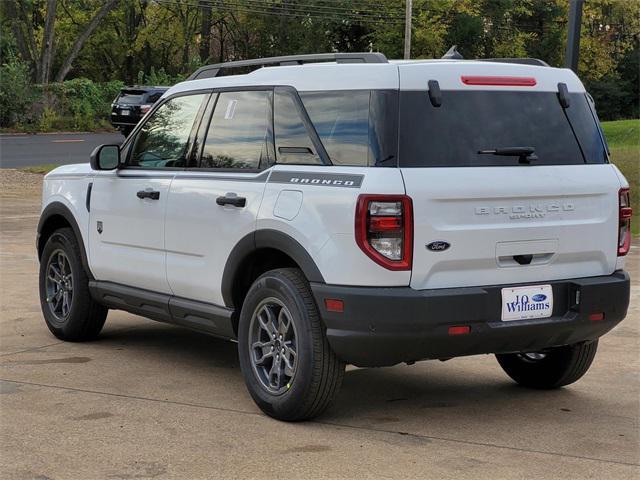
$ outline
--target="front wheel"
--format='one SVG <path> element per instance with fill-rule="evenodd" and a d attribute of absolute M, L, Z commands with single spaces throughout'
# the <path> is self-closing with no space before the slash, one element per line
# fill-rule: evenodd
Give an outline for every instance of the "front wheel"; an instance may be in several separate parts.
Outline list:
<path fill-rule="evenodd" d="M 80 247 L 72 229 L 68 228 L 62 228 L 55 231 L 46 242 L 40 261 L 39 284 L 40 302 L 44 318 L 48 328 L 59 339 L 69 341 L 82 341 L 91 340 L 97 337 L 102 329 L 108 312 L 107 308 L 94 301 L 90 295 L 88 285 L 89 279 L 81 261 Z"/>
<path fill-rule="evenodd" d="M 279 420 L 292 421 L 306 420 L 320 415 L 331 403 L 338 393 L 343 377 L 345 365 L 336 357 L 329 345 L 307 281 L 298 269 L 288 268 L 269 271 L 257 279 L 250 289 L 242 307 L 238 331 L 240 365 L 249 392 L 256 403 L 266 414 Z"/>
<path fill-rule="evenodd" d="M 497 354 L 496 358 L 503 369 L 512 379 L 522 386 L 538 389 L 555 389 L 576 382 L 587 372 L 596 354 L 598 341 L 593 341 L 553 348 L 542 352 L 538 352 L 507 354 Z"/>

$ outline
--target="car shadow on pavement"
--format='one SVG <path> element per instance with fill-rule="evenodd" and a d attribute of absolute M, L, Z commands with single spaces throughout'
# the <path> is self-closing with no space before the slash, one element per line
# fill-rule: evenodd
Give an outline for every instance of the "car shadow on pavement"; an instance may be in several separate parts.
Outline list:
<path fill-rule="evenodd" d="M 474 362 L 453 360 L 449 362 L 427 361 L 410 366 L 400 365 L 395 367 L 362 369 L 348 367 L 341 391 L 333 407 L 318 420 L 323 421 L 366 425 L 378 428 L 393 428 L 391 424 L 405 421 L 418 421 L 422 419 L 478 423 L 497 419 L 501 422 L 520 422 L 525 411 L 528 415 L 569 414 L 575 409 L 598 409 L 597 400 L 572 387 L 551 391 L 536 391 L 519 387 L 506 376 L 492 356 L 477 356 Z M 172 370 L 211 378 L 212 383 L 222 381 L 238 387 L 243 384 L 235 343 L 174 326 L 150 322 L 145 322 L 128 328 L 106 330 L 99 340 L 91 345 L 101 348 L 103 354 L 112 350 L 133 365 L 141 358 L 145 360 L 147 368 L 157 368 L 156 381 L 167 383 L 170 379 L 162 379 L 164 365 L 170 364 Z M 238 389 L 230 387 L 228 395 L 238 395 Z"/>

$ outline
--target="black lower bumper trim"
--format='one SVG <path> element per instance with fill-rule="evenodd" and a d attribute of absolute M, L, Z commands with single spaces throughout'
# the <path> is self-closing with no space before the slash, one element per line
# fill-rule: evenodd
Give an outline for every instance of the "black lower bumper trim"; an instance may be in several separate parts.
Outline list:
<path fill-rule="evenodd" d="M 501 289 L 511 285 L 425 290 L 416 290 L 406 287 L 351 287 L 312 283 L 311 287 L 327 331 L 328 340 L 338 356 L 346 362 L 359 366 L 385 366 L 426 359 L 438 359 L 477 354 L 537 351 L 552 347 L 593 340 L 605 334 L 625 317 L 629 303 L 630 285 L 628 273 L 617 270 L 613 275 L 527 284 L 552 284 L 554 299 L 554 310 L 550 318 L 501 322 Z M 344 313 L 326 311 L 324 299 L 341 299 L 344 303 Z M 462 335 L 449 335 L 450 326 L 470 326 L 470 333 Z M 604 319 L 595 321 L 589 319 L 590 313 L 604 313 Z"/>

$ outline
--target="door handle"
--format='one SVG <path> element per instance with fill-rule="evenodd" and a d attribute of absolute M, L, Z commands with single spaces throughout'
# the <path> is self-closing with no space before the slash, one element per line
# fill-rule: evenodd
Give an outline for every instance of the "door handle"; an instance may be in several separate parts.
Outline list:
<path fill-rule="evenodd" d="M 221 206 L 230 205 L 241 208 L 245 207 L 246 203 L 246 197 L 240 197 L 230 194 L 225 195 L 227 196 L 221 196 L 216 198 L 216 203 Z"/>
<path fill-rule="evenodd" d="M 143 199 L 147 198 L 153 200 L 159 200 L 160 196 L 160 192 L 158 191 L 146 190 L 142 190 L 137 192 L 137 194 L 136 194 L 138 198 Z"/>

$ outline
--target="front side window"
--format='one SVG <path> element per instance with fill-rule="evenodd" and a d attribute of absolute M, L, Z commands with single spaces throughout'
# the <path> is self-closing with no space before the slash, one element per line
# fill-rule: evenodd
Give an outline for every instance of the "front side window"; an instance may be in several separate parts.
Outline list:
<path fill-rule="evenodd" d="M 203 148 L 200 168 L 220 168 L 259 169 L 264 168 L 269 164 L 272 141 L 271 116 L 272 91 L 237 91 L 220 93 L 209 126 Z"/>
<path fill-rule="evenodd" d="M 161 168 L 184 167 L 186 163 L 190 136 L 196 116 L 206 94 L 198 94 L 177 97 L 169 100 L 158 108 L 145 123 L 137 134 L 127 164 L 130 166 L 148 168 Z"/>

